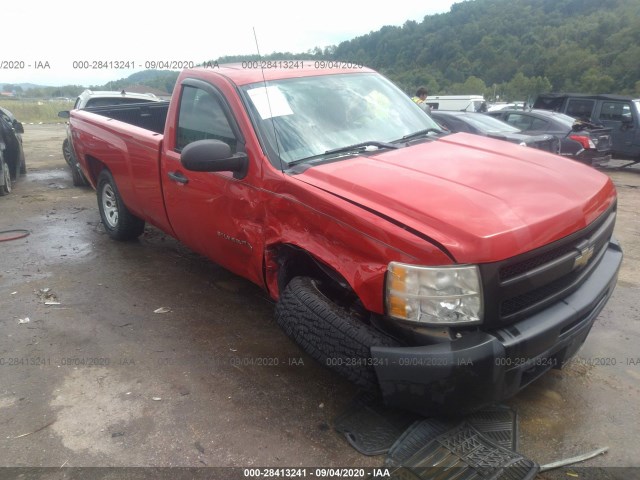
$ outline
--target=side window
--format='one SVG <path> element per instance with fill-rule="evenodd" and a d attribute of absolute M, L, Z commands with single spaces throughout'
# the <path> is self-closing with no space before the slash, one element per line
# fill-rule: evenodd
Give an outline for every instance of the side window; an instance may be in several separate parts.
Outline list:
<path fill-rule="evenodd" d="M 546 120 L 538 118 L 532 118 L 531 126 L 530 129 L 535 131 L 546 130 L 547 128 L 548 123 Z"/>
<path fill-rule="evenodd" d="M 184 85 L 181 97 L 177 131 L 176 148 L 181 150 L 190 143 L 198 140 L 211 139 L 221 140 L 230 146 L 232 154 L 236 152 L 237 140 L 230 126 L 218 99 L 203 89 Z"/>
<path fill-rule="evenodd" d="M 473 129 L 472 127 L 456 118 L 450 118 L 449 120 L 451 127 L 450 131 L 457 132 L 466 132 L 473 133 Z"/>
<path fill-rule="evenodd" d="M 531 117 L 517 113 L 512 113 L 507 116 L 505 121 L 514 127 L 523 130 L 531 130 Z"/>
<path fill-rule="evenodd" d="M 568 103 L 567 108 L 566 114 L 575 118 L 585 118 L 587 119 L 591 117 L 595 101 L 588 99 L 570 99 Z"/>
<path fill-rule="evenodd" d="M 629 104 L 625 102 L 605 101 L 602 105 L 600 116 L 600 120 L 621 121 L 626 119 L 631 120 L 631 112 Z"/>

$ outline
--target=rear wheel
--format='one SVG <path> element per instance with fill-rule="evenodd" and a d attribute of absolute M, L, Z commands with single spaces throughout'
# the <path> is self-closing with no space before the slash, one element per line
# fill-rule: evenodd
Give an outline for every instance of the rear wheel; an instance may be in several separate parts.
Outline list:
<path fill-rule="evenodd" d="M 70 163 L 71 153 L 69 142 L 67 138 L 63 141 L 62 150 L 63 156 L 65 160 L 69 165 L 70 166 L 72 166 L 71 161 Z"/>
<path fill-rule="evenodd" d="M 307 277 L 294 277 L 283 291 L 276 307 L 276 321 L 290 337 L 296 341 L 308 354 L 323 365 L 335 371 L 366 390 L 377 391 L 379 387 L 375 370 L 371 361 L 371 346 L 397 346 L 398 342 L 361 320 L 358 316 L 336 303 L 325 294 L 320 281 Z"/>
<path fill-rule="evenodd" d="M 64 139 L 62 149 L 63 155 L 65 160 L 69 166 L 71 171 L 73 184 L 75 186 L 88 186 L 89 184 L 86 178 L 82 172 L 74 155 L 70 144 L 68 139 Z"/>
<path fill-rule="evenodd" d="M 98 203 L 101 219 L 107 233 L 110 237 L 119 240 L 131 240 L 136 238 L 142 234 L 144 230 L 144 221 L 132 214 L 126 207 L 118 191 L 116 184 L 110 171 L 105 169 L 99 174 L 97 185 L 97 191 Z"/>
<path fill-rule="evenodd" d="M 87 186 L 88 182 L 86 178 L 80 169 L 77 165 L 75 165 L 71 167 L 71 169 L 73 185 L 76 186 L 82 187 L 83 186 Z"/>
<path fill-rule="evenodd" d="M 19 172 L 21 175 L 25 175 L 27 173 L 26 164 L 23 147 L 21 146 L 20 150 L 19 165 Z"/>

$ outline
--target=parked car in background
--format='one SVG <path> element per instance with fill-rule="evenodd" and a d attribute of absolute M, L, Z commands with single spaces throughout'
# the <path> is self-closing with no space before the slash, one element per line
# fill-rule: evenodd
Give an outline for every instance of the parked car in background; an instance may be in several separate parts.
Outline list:
<path fill-rule="evenodd" d="M 439 95 L 435 96 L 428 96 L 424 102 L 433 110 L 458 111 L 481 112 L 486 111 L 487 107 L 487 104 L 483 96 L 479 95 Z"/>
<path fill-rule="evenodd" d="M 612 147 L 612 128 L 598 128 L 591 124 L 579 121 L 562 113 L 545 110 L 500 110 L 487 112 L 490 116 L 497 118 L 530 135 L 549 134 L 558 138 L 560 145 L 560 155 L 570 158 L 595 167 L 602 167 L 608 165 L 611 159 Z"/>
<path fill-rule="evenodd" d="M 533 108 L 551 110 L 564 113 L 574 118 L 586 120 L 592 123 L 599 124 L 612 129 L 612 153 L 615 158 L 628 159 L 632 161 L 623 166 L 628 166 L 640 163 L 640 100 L 632 97 L 616 95 L 603 95 L 567 94 L 548 93 L 539 95 L 533 104 Z"/>
<path fill-rule="evenodd" d="M 523 102 L 516 102 L 512 103 L 496 103 L 488 105 L 487 111 L 490 112 L 509 109 L 514 110 L 523 110 L 525 107 Z"/>
<path fill-rule="evenodd" d="M 73 109 L 81 109 L 117 105 L 154 102 L 161 100 L 153 94 L 139 93 L 131 93 L 124 90 L 120 91 L 92 91 L 87 89 L 78 96 L 74 104 Z M 77 162 L 71 136 L 71 132 L 67 123 L 67 137 L 63 142 L 63 155 L 71 170 L 73 182 L 74 186 L 86 186 L 88 183 Z M 69 118 L 69 111 L 60 111 L 58 116 L 65 119 Z"/>
<path fill-rule="evenodd" d="M 22 134 L 24 130 L 22 123 L 18 121 L 10 111 L 4 108 L 0 107 L 0 195 L 5 195 L 11 192 L 12 182 L 16 180 L 19 174 L 26 174 L 26 167 L 24 153 L 22 142 Z"/>
<path fill-rule="evenodd" d="M 466 112 L 456 112 L 432 111 L 431 115 L 441 126 L 449 131 L 454 133 L 463 132 L 476 134 L 507 141 L 525 146 L 536 148 L 553 153 L 558 153 L 558 141 L 553 135 L 528 135 L 523 133 L 518 129 L 500 120 L 494 118 L 482 113 Z"/>

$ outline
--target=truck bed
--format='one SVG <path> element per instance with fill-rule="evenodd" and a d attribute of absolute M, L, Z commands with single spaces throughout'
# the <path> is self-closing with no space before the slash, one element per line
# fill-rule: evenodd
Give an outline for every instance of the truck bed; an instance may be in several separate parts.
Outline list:
<path fill-rule="evenodd" d="M 163 134 L 170 101 L 164 102 L 151 102 L 93 107 L 86 108 L 85 110 L 96 114 L 117 120 L 161 134 Z"/>
<path fill-rule="evenodd" d="M 71 111 L 70 127 L 75 131 L 75 143 L 78 160 L 91 184 L 95 188 L 96 173 L 102 168 L 99 162 L 103 159 L 109 159 L 108 167 L 116 180 L 120 194 L 131 212 L 164 230 L 171 229 L 168 222 L 161 187 L 160 152 L 163 140 L 164 125 L 158 127 L 158 122 L 163 122 L 167 115 L 168 102 L 99 107 Z"/>

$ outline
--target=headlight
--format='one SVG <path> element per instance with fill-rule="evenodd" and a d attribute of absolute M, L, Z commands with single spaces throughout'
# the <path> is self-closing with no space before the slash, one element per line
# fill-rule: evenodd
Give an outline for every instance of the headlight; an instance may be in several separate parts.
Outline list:
<path fill-rule="evenodd" d="M 392 262 L 388 266 L 386 285 L 386 303 L 388 315 L 394 318 L 434 325 L 451 325 L 480 324 L 483 318 L 483 301 L 479 269 L 475 266 L 424 267 Z"/>

